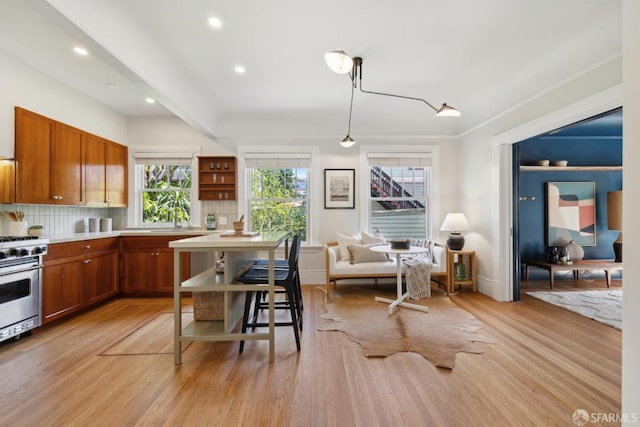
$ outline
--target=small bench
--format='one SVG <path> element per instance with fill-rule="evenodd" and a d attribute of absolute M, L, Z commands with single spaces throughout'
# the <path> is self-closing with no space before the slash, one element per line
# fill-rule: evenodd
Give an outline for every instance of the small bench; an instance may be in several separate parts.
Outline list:
<path fill-rule="evenodd" d="M 550 288 L 553 289 L 554 283 L 554 273 L 557 271 L 573 271 L 575 276 L 579 281 L 580 277 L 580 271 L 604 270 L 605 274 L 606 282 L 608 288 L 610 287 L 611 283 L 610 271 L 623 270 L 623 264 L 620 262 L 615 262 L 611 260 L 604 260 L 593 259 L 589 260 L 573 261 L 572 264 L 562 264 L 550 263 L 545 261 L 535 260 L 525 262 L 526 274 L 525 280 L 529 281 L 529 271 L 530 267 L 535 267 L 544 269 L 550 272 Z"/>
<path fill-rule="evenodd" d="M 373 279 L 376 285 L 379 278 L 391 278 L 395 279 L 397 276 L 397 266 L 395 262 L 368 262 L 355 264 L 351 264 L 349 260 L 341 259 L 340 248 L 337 242 L 330 242 L 325 244 L 326 264 L 326 298 L 330 300 L 330 284 L 336 286 L 338 280 L 363 279 Z M 431 280 L 438 282 L 444 286 L 449 295 L 447 264 L 447 248 L 437 243 L 434 246 L 434 257 L 435 261 L 432 265 L 431 274 Z"/>

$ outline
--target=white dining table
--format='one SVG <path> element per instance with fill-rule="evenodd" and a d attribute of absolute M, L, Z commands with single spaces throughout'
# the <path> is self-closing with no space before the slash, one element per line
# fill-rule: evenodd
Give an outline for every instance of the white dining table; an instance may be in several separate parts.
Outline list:
<path fill-rule="evenodd" d="M 389 313 L 393 313 L 394 309 L 398 306 L 426 312 L 429 311 L 428 307 L 409 303 L 405 301 L 409 296 L 409 292 L 403 293 L 402 290 L 402 257 L 413 256 L 421 253 L 425 253 L 429 250 L 425 247 L 410 246 L 408 249 L 393 249 L 389 244 L 370 247 L 370 251 L 385 253 L 389 255 L 395 255 L 397 264 L 397 298 L 394 300 L 387 298 L 379 297 L 375 297 L 375 301 L 390 304 L 388 309 Z"/>

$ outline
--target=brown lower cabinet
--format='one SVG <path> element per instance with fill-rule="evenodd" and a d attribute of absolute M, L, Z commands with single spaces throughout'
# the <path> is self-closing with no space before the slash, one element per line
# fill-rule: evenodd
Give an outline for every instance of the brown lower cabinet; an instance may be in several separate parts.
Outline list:
<path fill-rule="evenodd" d="M 168 295 L 173 293 L 174 287 L 174 258 L 173 249 L 168 247 L 169 242 L 191 236 L 171 235 L 173 236 L 135 236 L 121 237 L 121 260 L 120 293 L 125 294 L 160 295 Z M 181 258 L 182 266 L 182 280 L 188 279 L 190 275 L 190 260 L 189 253 L 183 253 Z"/>
<path fill-rule="evenodd" d="M 118 259 L 119 247 L 117 238 L 100 239 L 65 243 L 52 244 L 48 246 L 48 254 L 44 256 L 44 262 L 42 286 L 42 308 L 44 324 L 63 317 L 81 309 L 118 294 Z"/>

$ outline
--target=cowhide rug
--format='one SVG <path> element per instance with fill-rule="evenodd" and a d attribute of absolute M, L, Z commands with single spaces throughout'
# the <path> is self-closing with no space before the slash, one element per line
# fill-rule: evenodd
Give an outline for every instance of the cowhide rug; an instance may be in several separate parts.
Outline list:
<path fill-rule="evenodd" d="M 411 352 L 418 353 L 437 367 L 453 369 L 457 352 L 482 353 L 484 349 L 475 342 L 492 343 L 491 337 L 477 332 L 484 327 L 473 315 L 458 306 L 446 296 L 417 300 L 409 300 L 409 302 L 428 306 L 428 313 L 397 306 L 393 313 L 388 313 L 388 304 L 374 301 L 374 296 L 380 296 L 395 299 L 395 293 L 391 291 L 363 287 L 343 286 L 331 293 L 331 300 L 326 302 L 327 313 L 321 315 L 318 324 L 318 331 L 342 331 L 352 340 L 360 345 L 366 357 L 385 357 L 400 352 Z"/>

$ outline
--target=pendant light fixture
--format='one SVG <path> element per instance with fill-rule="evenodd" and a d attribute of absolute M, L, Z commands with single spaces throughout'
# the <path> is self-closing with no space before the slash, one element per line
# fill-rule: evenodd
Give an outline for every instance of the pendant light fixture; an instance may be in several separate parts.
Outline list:
<path fill-rule="evenodd" d="M 349 112 L 348 131 L 346 136 L 340 143 L 341 146 L 345 148 L 349 148 L 353 146 L 356 142 L 350 136 L 350 129 L 353 103 L 354 87 L 355 86 L 351 85 L 351 93 L 350 108 Z"/>
<path fill-rule="evenodd" d="M 362 65 L 363 61 L 361 57 L 350 57 L 343 51 L 332 51 L 325 54 L 325 61 L 331 70 L 339 74 L 349 74 L 352 84 L 352 89 L 358 86 L 362 93 L 394 97 L 399 98 L 420 101 L 424 103 L 434 110 L 437 117 L 460 117 L 461 113 L 453 107 L 444 103 L 438 109 L 424 99 L 400 95 L 364 90 L 362 86 Z"/>
<path fill-rule="evenodd" d="M 353 66 L 353 59 L 347 55 L 344 51 L 332 51 L 325 53 L 325 61 L 330 69 L 336 73 L 341 74 L 347 74 L 352 70 Z"/>

